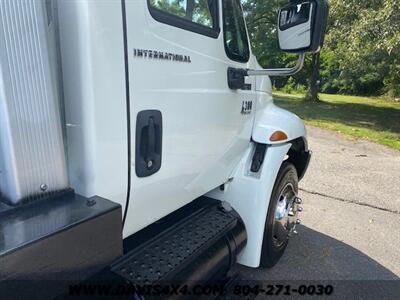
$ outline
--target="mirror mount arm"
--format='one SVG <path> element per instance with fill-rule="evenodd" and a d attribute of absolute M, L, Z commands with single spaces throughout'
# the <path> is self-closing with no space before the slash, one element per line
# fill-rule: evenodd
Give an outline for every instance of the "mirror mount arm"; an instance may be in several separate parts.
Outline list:
<path fill-rule="evenodd" d="M 290 76 L 295 74 L 299 72 L 303 67 L 305 58 L 305 53 L 299 55 L 297 62 L 295 66 L 291 68 L 278 68 L 255 70 L 247 69 L 240 69 L 229 67 L 227 73 L 228 85 L 230 89 L 235 90 L 251 90 L 251 85 L 245 83 L 245 77 L 250 76 Z"/>
<path fill-rule="evenodd" d="M 289 76 L 293 75 L 297 73 L 302 69 L 304 65 L 305 55 L 304 53 L 300 54 L 299 54 L 297 62 L 295 66 L 291 68 L 273 68 L 269 69 L 253 70 L 247 70 L 247 76 Z"/>

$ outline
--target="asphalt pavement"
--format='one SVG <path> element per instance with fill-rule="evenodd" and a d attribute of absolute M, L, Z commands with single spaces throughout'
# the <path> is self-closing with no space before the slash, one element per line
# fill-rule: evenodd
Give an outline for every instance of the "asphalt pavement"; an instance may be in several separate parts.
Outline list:
<path fill-rule="evenodd" d="M 375 299 L 379 298 L 392 299 L 400 299 L 400 205 L 400 152 L 366 141 L 345 139 L 337 133 L 313 127 L 308 127 L 309 146 L 314 152 L 307 174 L 300 184 L 300 196 L 304 199 L 303 210 L 300 216 L 302 223 L 298 228 L 298 235 L 292 238 L 281 261 L 272 269 L 263 270 L 238 267 L 239 280 L 250 284 L 274 282 L 285 283 L 291 282 L 295 285 L 300 280 L 310 281 L 315 284 L 333 282 L 337 285 L 335 295 L 340 299 Z M 296 294 L 290 297 L 297 298 Z"/>

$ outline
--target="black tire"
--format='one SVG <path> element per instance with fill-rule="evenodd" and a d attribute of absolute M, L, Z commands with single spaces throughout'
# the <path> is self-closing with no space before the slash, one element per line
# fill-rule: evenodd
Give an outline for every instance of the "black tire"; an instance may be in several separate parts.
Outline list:
<path fill-rule="evenodd" d="M 273 242 L 273 229 L 274 215 L 276 208 L 277 204 L 279 200 L 278 198 L 281 193 L 283 189 L 288 183 L 292 184 L 295 190 L 296 194 L 298 193 L 298 177 L 297 172 L 293 164 L 284 161 L 278 173 L 271 196 L 270 202 L 267 215 L 264 232 L 263 242 L 260 267 L 263 268 L 270 268 L 274 266 L 279 260 L 283 254 L 286 248 L 288 241 L 278 247 Z"/>

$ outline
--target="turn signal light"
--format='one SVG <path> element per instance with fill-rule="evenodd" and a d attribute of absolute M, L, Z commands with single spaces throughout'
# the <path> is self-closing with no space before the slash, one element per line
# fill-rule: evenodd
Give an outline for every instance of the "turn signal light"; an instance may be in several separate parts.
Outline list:
<path fill-rule="evenodd" d="M 276 131 L 271 135 L 270 140 L 272 142 L 274 142 L 286 140 L 288 139 L 288 137 L 286 133 L 281 131 Z"/>

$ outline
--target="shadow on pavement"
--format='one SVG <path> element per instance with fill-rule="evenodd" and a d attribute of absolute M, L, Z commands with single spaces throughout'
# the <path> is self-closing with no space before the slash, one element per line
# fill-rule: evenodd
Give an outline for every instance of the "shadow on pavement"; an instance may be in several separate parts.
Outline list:
<path fill-rule="evenodd" d="M 390 299 L 395 295 L 400 296 L 400 281 L 398 276 L 367 255 L 347 244 L 321 233 L 300 225 L 298 229 L 299 234 L 291 239 L 284 255 L 276 266 L 271 269 L 264 270 L 247 268 L 241 266 L 237 267 L 238 276 L 234 284 L 255 286 L 260 285 L 281 284 L 295 286 L 302 284 L 322 285 L 331 284 L 335 290 L 335 295 L 342 299 L 382 299 L 380 298 Z"/>
<path fill-rule="evenodd" d="M 274 99 L 278 105 L 295 113 L 300 115 L 303 119 L 314 120 L 323 120 L 333 122 L 337 122 L 351 126 L 355 126 L 372 129 L 380 131 L 390 131 L 397 134 L 400 134 L 400 123 L 394 121 L 400 119 L 400 109 L 393 107 L 384 107 L 358 103 L 334 103 L 325 101 L 321 101 L 317 103 L 297 100 L 299 99 L 292 100 L 290 96 L 281 97 L 279 96 L 274 96 Z"/>

